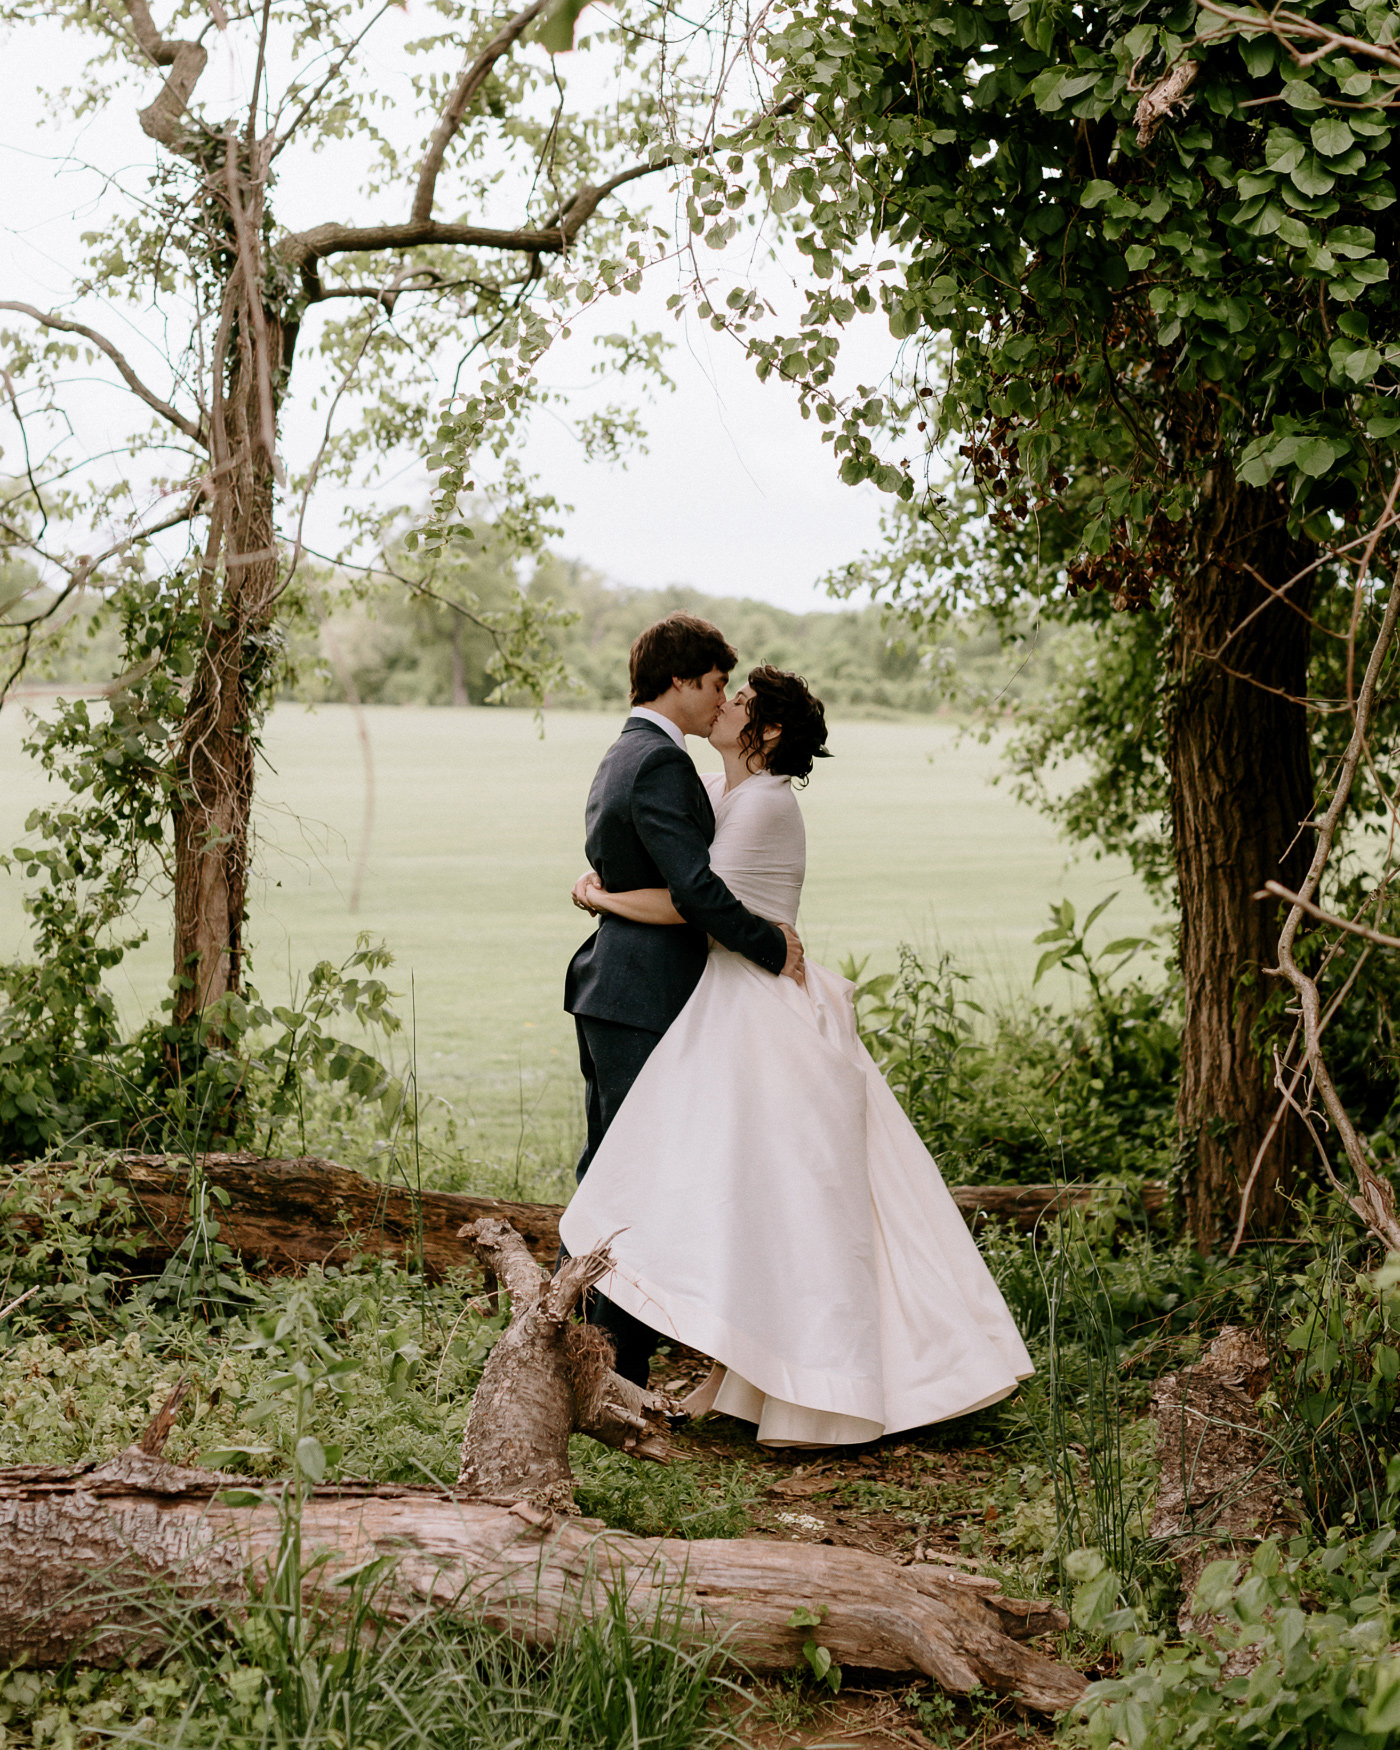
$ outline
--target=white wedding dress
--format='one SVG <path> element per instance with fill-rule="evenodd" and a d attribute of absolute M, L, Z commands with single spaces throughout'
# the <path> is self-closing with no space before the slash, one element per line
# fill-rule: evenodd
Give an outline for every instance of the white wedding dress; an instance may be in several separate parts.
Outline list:
<path fill-rule="evenodd" d="M 758 1441 L 774 1445 L 850 1444 L 958 1416 L 1002 1399 L 1033 1371 L 1024 1342 L 934 1163 L 857 1035 L 849 982 L 809 959 L 804 989 L 713 943 L 702 980 L 634 1083 L 562 1219 L 561 1236 L 575 1257 L 608 1241 L 616 1263 L 598 1286 L 609 1298 L 658 1331 L 714 1358 L 726 1369 L 712 1407 L 757 1424 Z M 795 926 L 805 868 L 805 832 L 788 779 L 758 772 L 725 794 L 722 774 L 704 776 L 717 815 L 711 865 L 750 910 Z"/>

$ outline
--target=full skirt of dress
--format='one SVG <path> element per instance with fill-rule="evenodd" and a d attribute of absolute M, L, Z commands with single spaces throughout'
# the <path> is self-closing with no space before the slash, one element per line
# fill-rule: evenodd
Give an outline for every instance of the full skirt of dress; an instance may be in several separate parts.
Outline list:
<path fill-rule="evenodd" d="M 808 960 L 805 990 L 716 945 L 695 993 L 644 1066 L 563 1217 L 560 1233 L 573 1256 L 609 1242 L 615 1266 L 598 1284 L 603 1293 L 657 1331 L 715 1358 L 727 1370 L 713 1408 L 757 1423 L 760 1442 L 776 1445 L 850 1444 L 961 1415 L 1007 1397 L 1033 1370 L 1016 1325 L 934 1163 L 858 1037 L 848 981 Z"/>

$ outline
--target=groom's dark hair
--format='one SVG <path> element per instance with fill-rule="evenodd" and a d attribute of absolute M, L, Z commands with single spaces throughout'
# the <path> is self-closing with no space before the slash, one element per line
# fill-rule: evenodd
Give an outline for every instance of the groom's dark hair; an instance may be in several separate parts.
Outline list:
<path fill-rule="evenodd" d="M 702 618 L 677 610 L 644 630 L 630 648 L 629 667 L 632 705 L 646 704 L 668 691 L 674 679 L 696 680 L 716 669 L 731 673 L 738 657 L 717 627 Z"/>

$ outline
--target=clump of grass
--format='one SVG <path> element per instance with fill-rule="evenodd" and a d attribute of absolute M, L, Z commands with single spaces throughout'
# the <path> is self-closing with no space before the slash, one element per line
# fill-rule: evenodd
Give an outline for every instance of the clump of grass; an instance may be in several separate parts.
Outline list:
<path fill-rule="evenodd" d="M 645 1463 L 580 1436 L 570 1442 L 570 1463 L 575 1475 L 575 1500 L 580 1512 L 613 1527 L 645 1536 L 697 1538 L 741 1537 L 750 1530 L 750 1511 L 759 1494 L 750 1467 L 738 1462 L 707 1468 L 701 1475 L 691 1466 L 660 1467 Z"/>

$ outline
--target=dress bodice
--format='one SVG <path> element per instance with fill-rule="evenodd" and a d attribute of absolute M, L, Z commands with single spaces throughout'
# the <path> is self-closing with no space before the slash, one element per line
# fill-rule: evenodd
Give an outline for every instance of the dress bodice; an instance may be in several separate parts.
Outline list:
<path fill-rule="evenodd" d="M 702 775 L 716 815 L 716 832 L 711 848 L 711 866 L 742 904 L 765 919 L 795 927 L 805 872 L 805 830 L 801 810 L 787 777 L 758 771 L 727 793 L 722 772 Z"/>

